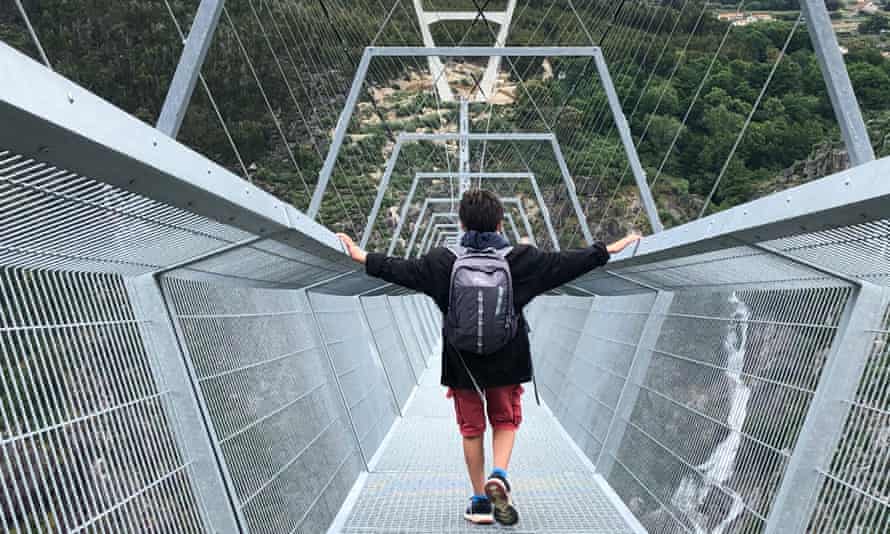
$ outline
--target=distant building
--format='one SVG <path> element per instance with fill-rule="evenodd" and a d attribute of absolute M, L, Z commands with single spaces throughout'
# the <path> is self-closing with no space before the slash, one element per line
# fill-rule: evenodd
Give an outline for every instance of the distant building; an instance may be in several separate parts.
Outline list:
<path fill-rule="evenodd" d="M 731 12 L 729 13 L 722 13 L 718 14 L 718 19 L 724 21 L 731 23 L 734 26 L 746 26 L 753 23 L 774 20 L 774 17 L 768 13 L 745 13 Z"/>
<path fill-rule="evenodd" d="M 872 1 L 866 1 L 860 0 L 857 4 L 857 9 L 862 12 L 870 14 L 876 14 L 881 8 Z"/>

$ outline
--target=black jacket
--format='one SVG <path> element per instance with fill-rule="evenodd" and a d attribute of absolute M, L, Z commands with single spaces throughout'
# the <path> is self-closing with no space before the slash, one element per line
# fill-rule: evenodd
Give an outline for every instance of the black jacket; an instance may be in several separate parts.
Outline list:
<path fill-rule="evenodd" d="M 512 274 L 514 302 L 519 314 L 534 297 L 560 286 L 608 262 L 609 254 L 601 241 L 588 248 L 561 252 L 543 252 L 531 246 L 517 245 L 507 256 Z M 443 314 L 448 308 L 451 272 L 456 256 L 446 248 L 435 248 L 421 258 L 408 260 L 372 253 L 367 255 L 366 274 L 427 294 L 432 297 Z M 480 387 L 494 387 L 529 382 L 533 376 L 529 342 L 524 320 L 521 316 L 520 332 L 510 343 L 498 352 L 485 356 L 464 354 L 464 360 Z M 454 349 L 443 342 L 441 385 L 462 389 L 472 389 L 473 385 Z"/>

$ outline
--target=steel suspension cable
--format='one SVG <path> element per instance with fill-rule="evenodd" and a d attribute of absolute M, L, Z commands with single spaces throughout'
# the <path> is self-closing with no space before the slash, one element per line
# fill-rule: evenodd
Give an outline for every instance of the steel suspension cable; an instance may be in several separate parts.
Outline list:
<path fill-rule="evenodd" d="M 653 188 L 661 176 L 664 168 L 685 126 L 711 72 L 728 38 L 732 28 L 732 24 L 728 24 L 717 49 L 711 59 L 705 73 L 699 83 L 681 122 L 673 136 L 668 148 L 660 164 L 656 174 L 649 186 Z M 736 13 L 740 13 L 744 5 L 744 0 L 740 0 L 736 8 Z M 638 220 L 642 213 L 641 207 L 636 214 L 635 221 Z"/>
<path fill-rule="evenodd" d="M 249 181 L 253 181 L 251 177 L 236 144 L 224 119 L 215 99 L 203 74 L 199 72 L 198 77 L 204 91 L 231 147 L 242 170 L 244 178 Z M 181 42 L 185 43 L 186 37 L 172 8 L 168 0 L 164 0 L 168 12 L 173 22 Z"/>
<path fill-rule="evenodd" d="M 14 0 L 21 16 L 26 26 L 28 32 L 40 56 L 46 67 L 52 70 L 52 66 L 50 62 L 39 38 L 21 1 L 22 0 Z"/>
<path fill-rule="evenodd" d="M 341 209 L 346 219 L 350 224 L 354 233 L 355 227 L 353 219 L 349 215 L 349 209 L 347 206 L 342 194 L 336 184 L 331 183 Z M 284 19 L 288 27 L 288 29 L 291 34 L 293 39 L 297 39 L 296 38 L 285 13 Z M 350 190 L 352 197 L 352 202 L 360 212 L 354 192 Z M 295 72 L 297 73 L 297 77 L 301 80 L 301 85 L 304 85 L 301 77 L 295 66 Z M 275 19 L 274 14 L 269 10 L 270 19 L 274 21 Z M 321 154 L 320 147 L 318 147 L 319 160 L 323 159 L 323 155 Z M 289 51 L 289 47 L 284 47 Z"/>
<path fill-rule="evenodd" d="M 698 216 L 699 219 L 703 216 L 711 202 L 745 134 L 775 74 L 780 63 L 784 57 L 791 42 L 802 20 L 802 15 L 799 15 L 787 36 L 782 48 L 777 56 L 767 77 L 738 135 L 735 140 L 718 176 L 713 185 Z"/>
<path fill-rule="evenodd" d="M 682 20 L 682 16 L 689 2 L 686 0 L 682 6 L 669 35 L 663 47 L 658 59 L 654 65 L 646 82 L 644 92 L 648 87 L 656 72 L 659 65 L 679 25 Z M 703 6 L 696 23 L 689 35 L 684 45 L 683 51 L 675 63 L 666 85 L 670 83 L 677 71 L 684 57 L 692 38 L 697 30 L 701 20 L 706 10 L 707 2 Z M 600 220 L 596 227 L 601 229 L 604 221 L 621 185 L 629 167 L 629 162 L 610 196 L 610 199 L 602 213 Z M 606 177 L 605 171 L 601 176 L 590 200 L 591 203 L 596 199 L 596 194 Z M 614 151 L 611 155 L 609 160 L 603 168 L 607 170 L 618 155 L 618 151 Z M 638 104 L 640 100 L 645 93 L 641 91 L 631 116 L 636 113 Z M 639 146 L 646 133 L 644 133 L 636 146 Z M 658 107 L 663 97 L 664 89 L 662 94 L 656 107 Z M 614 130 L 614 122 L 611 126 L 610 131 Z M 660 9 L 668 9 L 665 6 Z"/>

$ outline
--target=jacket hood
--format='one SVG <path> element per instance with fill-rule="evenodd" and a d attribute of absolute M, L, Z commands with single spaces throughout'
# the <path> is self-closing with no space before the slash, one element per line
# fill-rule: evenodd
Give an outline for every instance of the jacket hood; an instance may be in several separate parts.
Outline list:
<path fill-rule="evenodd" d="M 510 245 L 506 238 L 499 233 L 495 232 L 466 231 L 462 237 L 461 242 L 461 246 L 469 249 L 478 250 L 484 250 L 489 248 L 500 249 Z"/>

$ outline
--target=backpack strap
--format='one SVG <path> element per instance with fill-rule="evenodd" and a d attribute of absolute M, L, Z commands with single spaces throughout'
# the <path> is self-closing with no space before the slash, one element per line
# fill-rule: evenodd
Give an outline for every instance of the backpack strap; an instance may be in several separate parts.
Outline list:
<path fill-rule="evenodd" d="M 466 254 L 470 250 L 460 245 L 455 245 L 447 247 L 448 250 L 452 252 L 455 256 L 459 258 Z"/>
<path fill-rule="evenodd" d="M 498 249 L 494 249 L 494 252 L 498 255 L 505 259 L 510 252 L 512 252 L 514 247 L 510 246 L 509 246 Z"/>
<path fill-rule="evenodd" d="M 488 248 L 481 250 L 471 249 L 458 245 L 447 247 L 450 251 L 458 257 L 458 258 L 472 252 L 473 253 L 493 253 L 505 259 L 508 254 L 513 251 L 514 247 L 509 246 L 498 249 L 492 248 Z"/>

